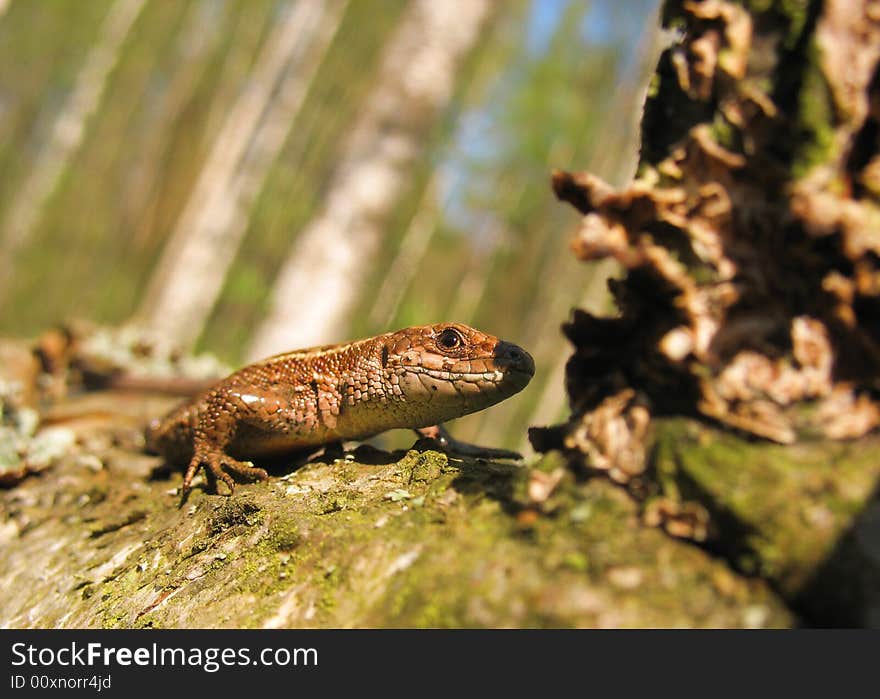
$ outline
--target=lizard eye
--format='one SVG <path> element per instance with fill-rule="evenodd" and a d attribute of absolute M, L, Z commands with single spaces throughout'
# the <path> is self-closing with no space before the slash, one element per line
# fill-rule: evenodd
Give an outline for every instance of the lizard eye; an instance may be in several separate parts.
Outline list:
<path fill-rule="evenodd" d="M 441 348 L 449 350 L 457 348 L 463 344 L 463 339 L 460 333 L 456 330 L 452 328 L 446 328 L 437 336 L 437 343 Z"/>

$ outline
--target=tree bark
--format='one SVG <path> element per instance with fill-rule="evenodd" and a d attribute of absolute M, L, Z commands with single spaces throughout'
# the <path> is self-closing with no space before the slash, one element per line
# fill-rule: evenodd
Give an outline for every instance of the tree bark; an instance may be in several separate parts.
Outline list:
<path fill-rule="evenodd" d="M 581 260 L 615 258 L 627 272 L 611 285 L 620 313 L 610 318 L 577 311 L 563 330 L 576 349 L 565 370 L 572 417 L 564 425 L 530 432 L 539 450 L 560 449 L 572 460 L 625 486 L 643 505 L 644 519 L 724 553 L 739 570 L 761 573 L 814 624 L 878 625 L 880 565 L 874 498 L 879 471 L 873 458 L 880 415 L 877 391 L 880 368 L 880 224 L 880 142 L 880 11 L 876 2 L 841 0 L 759 9 L 719 0 L 669 2 L 664 7 L 664 23 L 683 33 L 662 56 L 642 123 L 642 152 L 638 179 L 619 192 L 589 173 L 555 173 L 555 193 L 585 215 L 571 248 Z M 804 487 L 803 479 L 828 490 L 819 495 Z M 688 428 L 675 421 L 677 415 L 692 419 Z"/>

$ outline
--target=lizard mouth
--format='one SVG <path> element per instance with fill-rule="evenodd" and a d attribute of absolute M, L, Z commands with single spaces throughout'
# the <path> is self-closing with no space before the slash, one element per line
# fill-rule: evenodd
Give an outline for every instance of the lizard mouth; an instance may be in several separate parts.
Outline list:
<path fill-rule="evenodd" d="M 516 367 L 511 367 L 504 370 L 504 376 L 503 383 L 511 385 L 514 389 L 514 392 L 521 390 L 530 382 L 534 375 L 534 368 L 529 369 Z"/>
<path fill-rule="evenodd" d="M 417 368 L 411 367 L 419 373 L 427 375 L 434 379 L 446 381 L 465 381 L 469 383 L 501 383 L 505 377 L 505 372 L 499 370 L 483 372 L 461 372 L 438 370 L 421 367 Z"/>
<path fill-rule="evenodd" d="M 417 373 L 422 374 L 436 380 L 454 384 L 464 382 L 482 388 L 492 388 L 496 389 L 511 388 L 516 392 L 525 387 L 534 375 L 534 367 L 506 366 L 501 366 L 493 370 L 482 372 L 461 372 L 440 370 L 423 367 L 409 367 Z M 487 358 L 487 361 L 495 363 L 494 358 Z"/>

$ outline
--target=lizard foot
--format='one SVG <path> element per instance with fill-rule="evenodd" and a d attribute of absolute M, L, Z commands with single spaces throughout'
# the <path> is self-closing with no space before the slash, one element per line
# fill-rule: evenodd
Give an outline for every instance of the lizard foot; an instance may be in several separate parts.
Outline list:
<path fill-rule="evenodd" d="M 449 434 L 449 432 L 440 424 L 431 427 L 415 429 L 416 433 L 425 438 L 432 439 L 437 442 L 441 449 L 447 453 L 487 460 L 521 460 L 522 456 L 518 452 L 502 449 L 481 446 L 457 440 Z"/>
<path fill-rule="evenodd" d="M 252 463 L 239 461 L 221 452 L 202 452 L 193 456 L 183 480 L 182 494 L 185 498 L 191 487 L 192 481 L 200 468 L 204 467 L 210 488 L 217 494 L 232 495 L 234 491 L 235 481 L 230 473 L 241 479 L 252 480 L 264 480 L 268 478 L 268 473 L 263 469 L 254 467 Z M 218 480 L 224 482 L 229 490 L 225 493 L 220 493 L 218 486 Z"/>

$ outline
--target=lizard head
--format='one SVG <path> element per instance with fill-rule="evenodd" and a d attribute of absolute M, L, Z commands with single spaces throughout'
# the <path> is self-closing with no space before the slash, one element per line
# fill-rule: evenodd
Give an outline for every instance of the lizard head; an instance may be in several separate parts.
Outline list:
<path fill-rule="evenodd" d="M 522 390 L 534 376 L 535 366 L 532 357 L 522 348 L 460 323 L 450 322 L 409 328 L 388 334 L 384 339 L 382 357 L 388 376 L 397 381 L 402 399 L 411 406 L 425 406 L 426 426 L 480 410 L 499 402 Z"/>

